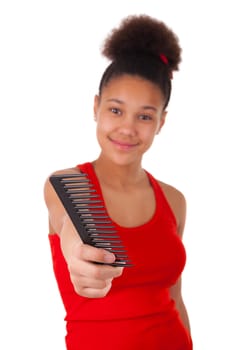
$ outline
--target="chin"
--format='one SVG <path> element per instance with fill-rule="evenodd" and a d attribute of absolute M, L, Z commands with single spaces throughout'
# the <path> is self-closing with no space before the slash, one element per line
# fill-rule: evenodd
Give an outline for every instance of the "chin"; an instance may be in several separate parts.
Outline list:
<path fill-rule="evenodd" d="M 120 166 L 128 166 L 137 163 L 137 164 L 141 162 L 141 157 L 135 157 L 124 155 L 114 155 L 116 156 L 111 156 L 107 158 L 114 164 Z"/>

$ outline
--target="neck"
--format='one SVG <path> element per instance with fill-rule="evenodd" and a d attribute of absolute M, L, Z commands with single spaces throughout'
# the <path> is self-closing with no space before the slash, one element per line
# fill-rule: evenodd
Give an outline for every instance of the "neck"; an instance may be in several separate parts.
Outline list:
<path fill-rule="evenodd" d="M 115 164 L 108 160 L 103 159 L 100 157 L 92 163 L 95 170 L 97 176 L 101 182 L 109 186 L 116 188 L 124 188 L 137 185 L 139 182 L 144 181 L 146 177 L 145 173 L 140 164 L 120 165 Z"/>

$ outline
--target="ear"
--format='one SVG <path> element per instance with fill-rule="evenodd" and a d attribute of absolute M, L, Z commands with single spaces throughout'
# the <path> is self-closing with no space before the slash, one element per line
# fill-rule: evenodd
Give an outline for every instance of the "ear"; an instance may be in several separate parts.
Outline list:
<path fill-rule="evenodd" d="M 159 134 L 161 130 L 165 123 L 167 114 L 168 113 L 167 111 L 163 111 L 162 114 L 160 121 L 160 124 L 158 129 L 156 133 L 157 134 Z"/>
<path fill-rule="evenodd" d="M 97 95 L 95 95 L 94 100 L 94 116 L 96 116 L 98 111 L 100 101 L 100 97 Z"/>

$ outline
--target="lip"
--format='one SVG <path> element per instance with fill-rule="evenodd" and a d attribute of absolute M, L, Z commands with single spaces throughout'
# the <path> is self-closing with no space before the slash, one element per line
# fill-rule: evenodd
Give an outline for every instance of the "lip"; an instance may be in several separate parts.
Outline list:
<path fill-rule="evenodd" d="M 139 144 L 137 143 L 129 143 L 122 141 L 116 140 L 109 138 L 110 140 L 117 148 L 125 150 L 129 150 L 134 148 Z"/>

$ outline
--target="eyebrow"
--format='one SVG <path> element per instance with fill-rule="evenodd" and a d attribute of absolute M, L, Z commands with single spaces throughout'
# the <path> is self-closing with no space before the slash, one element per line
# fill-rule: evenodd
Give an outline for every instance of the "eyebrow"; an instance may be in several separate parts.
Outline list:
<path fill-rule="evenodd" d="M 108 102 L 115 102 L 120 104 L 124 104 L 125 103 L 121 100 L 115 98 L 111 98 L 106 100 Z"/>
<path fill-rule="evenodd" d="M 147 110 L 152 110 L 156 112 L 159 110 L 155 107 L 150 105 L 144 105 L 146 106 L 141 106 L 142 109 Z M 108 102 L 115 102 L 119 104 L 124 104 L 124 102 L 123 101 L 116 98 L 112 98 L 105 100 Z"/>

